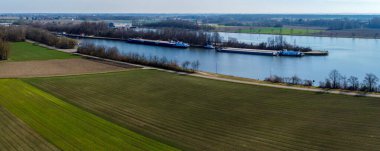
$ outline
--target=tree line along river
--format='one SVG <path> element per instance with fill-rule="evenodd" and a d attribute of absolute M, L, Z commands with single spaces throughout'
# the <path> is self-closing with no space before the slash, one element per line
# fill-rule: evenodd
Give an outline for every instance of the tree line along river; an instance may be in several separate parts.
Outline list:
<path fill-rule="evenodd" d="M 274 75 L 285 77 L 290 77 L 296 75 L 302 79 L 313 80 L 317 82 L 322 81 L 328 76 L 329 72 L 335 69 L 339 71 L 342 75 L 348 76 L 355 76 L 362 80 L 366 73 L 372 73 L 380 77 L 380 65 L 377 63 L 380 62 L 380 40 L 376 39 L 364 39 L 342 38 L 295 36 L 283 36 L 286 41 L 290 43 L 295 43 L 300 46 L 310 47 L 314 50 L 329 50 L 329 56 L 308 56 L 295 58 L 291 57 L 260 56 L 243 54 L 222 53 L 211 50 L 199 48 L 180 49 L 133 44 L 120 41 L 93 39 L 82 39 L 82 41 L 92 42 L 97 45 L 101 45 L 109 47 L 117 47 L 121 53 L 136 53 L 148 56 L 152 56 L 165 57 L 170 60 L 171 59 L 177 60 L 179 64 L 186 61 L 199 61 L 200 65 L 199 69 L 202 71 L 241 77 L 263 80 L 267 77 Z M 226 40 L 230 37 L 246 43 L 254 43 L 266 42 L 268 38 L 276 36 L 274 35 L 229 33 L 219 33 Z"/>

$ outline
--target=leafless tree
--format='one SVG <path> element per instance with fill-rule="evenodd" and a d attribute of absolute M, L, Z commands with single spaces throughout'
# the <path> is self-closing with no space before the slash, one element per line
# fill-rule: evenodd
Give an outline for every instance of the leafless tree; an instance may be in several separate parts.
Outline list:
<path fill-rule="evenodd" d="M 191 64 L 189 61 L 186 61 L 182 63 L 182 68 L 186 70 L 188 69 Z"/>
<path fill-rule="evenodd" d="M 334 71 L 331 71 L 329 75 L 329 79 L 331 80 L 331 85 L 333 89 L 337 89 L 340 88 L 340 81 L 342 76 L 341 75 L 337 70 L 332 70 Z"/>
<path fill-rule="evenodd" d="M 346 76 L 341 76 L 341 88 L 343 89 L 347 89 L 348 87 L 348 81 Z"/>
<path fill-rule="evenodd" d="M 358 90 L 360 86 L 360 84 L 358 78 L 354 76 L 350 76 L 347 81 L 349 85 L 348 88 L 351 90 Z"/>
<path fill-rule="evenodd" d="M 291 84 L 296 85 L 300 84 L 302 80 L 297 76 L 296 75 L 292 77 L 291 78 Z"/>
<path fill-rule="evenodd" d="M 375 91 L 377 83 L 378 83 L 379 79 L 376 75 L 372 74 L 366 74 L 365 79 L 364 77 L 363 85 L 366 87 L 367 91 L 371 92 Z"/>
<path fill-rule="evenodd" d="M 10 49 L 9 46 L 8 42 L 4 41 L 0 39 L 0 60 L 6 60 L 8 57 Z"/>
<path fill-rule="evenodd" d="M 199 68 L 200 62 L 199 61 L 195 61 L 191 63 L 192 71 L 197 71 Z"/>

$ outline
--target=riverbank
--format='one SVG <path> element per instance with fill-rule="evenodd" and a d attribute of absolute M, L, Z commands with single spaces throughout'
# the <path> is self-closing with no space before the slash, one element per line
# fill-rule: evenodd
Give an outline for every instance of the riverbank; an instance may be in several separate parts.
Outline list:
<path fill-rule="evenodd" d="M 305 36 L 310 35 L 321 32 L 326 31 L 323 29 L 306 28 L 292 27 L 253 27 L 245 26 L 241 27 L 237 26 L 221 26 L 216 29 L 216 31 L 221 32 L 241 33 L 254 34 L 263 34 L 282 35 L 294 35 Z"/>
<path fill-rule="evenodd" d="M 217 32 L 234 33 L 252 34 L 265 35 L 276 35 L 293 36 L 297 36 L 318 37 L 338 38 L 367 39 L 380 39 L 380 29 L 357 29 L 335 30 L 317 29 L 313 32 L 307 32 L 307 29 L 297 29 L 299 30 L 298 34 L 297 32 L 290 33 L 291 29 L 287 28 L 285 28 L 284 32 L 280 33 L 280 28 L 273 28 L 265 27 L 263 28 L 267 30 L 258 30 L 260 29 L 253 30 L 251 30 L 255 32 L 248 32 L 250 31 L 249 27 L 244 27 L 243 30 L 236 29 L 234 30 L 216 30 Z M 312 27 L 310 30 L 314 30 Z"/>
<path fill-rule="evenodd" d="M 55 33 L 55 34 L 63 36 L 66 36 L 72 38 L 82 38 L 97 39 L 103 39 L 108 40 L 123 41 L 127 41 L 126 39 L 116 38 L 105 37 L 93 36 L 78 35 L 72 34 L 61 34 Z"/>
<path fill-rule="evenodd" d="M 327 94 L 335 94 L 352 96 L 369 97 L 380 98 L 380 94 L 378 93 L 370 93 L 355 91 L 341 90 L 335 89 L 323 89 L 313 86 L 290 85 L 289 85 L 281 83 L 272 83 L 270 82 L 253 79 L 244 78 L 218 74 L 209 73 L 205 72 L 199 72 L 196 74 L 191 75 L 193 76 L 200 77 L 210 79 L 223 81 L 237 83 L 252 85 L 270 87 L 275 88 L 286 89 L 304 91 L 314 92 L 318 93 Z"/>
<path fill-rule="evenodd" d="M 152 69 L 167 72 L 174 73 L 182 75 L 186 75 L 190 76 L 199 77 L 216 80 L 236 83 L 245 84 L 268 87 L 277 88 L 296 90 L 306 91 L 313 92 L 331 94 L 336 94 L 354 96 L 358 96 L 371 97 L 380 98 L 380 94 L 378 93 L 371 93 L 352 91 L 345 90 L 323 89 L 316 87 L 312 86 L 310 87 L 294 85 L 289 85 L 278 83 L 272 83 L 258 80 L 243 78 L 224 75 L 204 72 L 189 73 L 172 71 L 173 70 L 167 70 L 153 67 L 134 64 L 106 59 L 87 55 L 79 54 L 78 55 L 89 58 L 99 60 L 101 60 L 118 63 L 119 64 L 124 64 L 137 66 L 150 70 Z"/>
<path fill-rule="evenodd" d="M 354 92 L 349 91 L 345 90 L 339 90 L 323 89 L 315 87 L 309 87 L 299 86 L 280 84 L 271 83 L 263 81 L 245 78 L 241 78 L 237 77 L 224 75 L 205 72 L 188 73 L 171 71 L 172 70 L 168 70 L 141 65 L 125 62 L 118 61 L 107 59 L 76 53 L 73 54 L 78 55 L 86 58 L 98 60 L 103 61 L 110 62 L 121 65 L 134 66 L 139 67 L 145 69 L 152 69 L 162 71 L 184 75 L 186 75 L 211 79 L 224 81 L 229 82 L 239 83 L 253 85 L 271 87 L 276 88 L 289 89 L 305 91 L 321 93 L 339 94 L 343 95 L 356 96 L 360 96 L 373 97 L 380 98 L 380 94 L 376 93 Z"/>
<path fill-rule="evenodd" d="M 229 82 L 252 85 L 269 87 L 276 88 L 287 89 L 305 91 L 321 93 L 332 94 L 338 94 L 343 95 L 356 96 L 371 97 L 380 98 L 380 94 L 376 93 L 357 92 L 344 90 L 324 89 L 312 86 L 310 87 L 294 85 L 289 85 L 278 83 L 272 83 L 264 81 L 252 79 L 237 77 L 231 76 L 212 73 L 197 71 L 199 72 L 193 73 L 177 72 L 175 71 L 162 69 L 148 66 L 146 66 L 135 64 L 107 59 L 92 56 L 80 54 L 75 54 L 80 55 L 84 57 L 93 59 L 100 60 L 117 63 L 118 64 L 123 64 L 141 67 L 142 69 L 151 70 L 157 70 L 171 73 L 175 73 L 181 75 L 185 75 L 204 78 L 209 79 L 228 82 Z"/>

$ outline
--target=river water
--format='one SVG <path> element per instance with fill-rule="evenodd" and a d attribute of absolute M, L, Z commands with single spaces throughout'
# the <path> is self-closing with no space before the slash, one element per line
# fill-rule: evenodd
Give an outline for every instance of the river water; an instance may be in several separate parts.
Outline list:
<path fill-rule="evenodd" d="M 92 42 L 98 45 L 110 46 L 111 47 L 115 46 L 123 53 L 138 53 L 147 56 L 154 56 L 165 57 L 169 59 L 174 59 L 181 63 L 187 61 L 200 61 L 200 70 L 208 72 L 262 80 L 271 75 L 276 75 L 284 77 L 290 77 L 296 75 L 303 79 L 314 80 L 317 82 L 322 81 L 326 78 L 331 70 L 336 69 L 343 75 L 348 76 L 354 76 L 358 77 L 362 80 L 366 73 L 373 73 L 380 77 L 380 40 L 374 39 L 333 38 L 327 37 L 288 36 L 282 36 L 290 43 L 295 43 L 300 46 L 305 46 L 310 47 L 315 50 L 327 50 L 330 52 L 329 56 L 307 56 L 298 58 L 288 57 L 266 56 L 261 56 L 241 54 L 221 53 L 214 50 L 210 50 L 198 48 L 181 49 L 150 46 L 126 43 L 126 42 L 106 40 L 84 39 L 84 41 Z M 228 37 L 235 38 L 242 42 L 253 43 L 266 42 L 269 37 L 273 37 L 274 35 L 243 34 L 233 33 L 220 33 L 226 40 Z"/>

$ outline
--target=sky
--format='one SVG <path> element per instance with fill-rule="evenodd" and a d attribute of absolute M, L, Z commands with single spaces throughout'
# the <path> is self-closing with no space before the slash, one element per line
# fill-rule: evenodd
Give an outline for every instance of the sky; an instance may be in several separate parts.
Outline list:
<path fill-rule="evenodd" d="M 0 13 L 236 13 L 265 14 L 279 14 L 283 13 L 288 14 L 317 14 L 321 13 L 326 14 L 380 14 L 380 0 L 0 0 Z"/>

